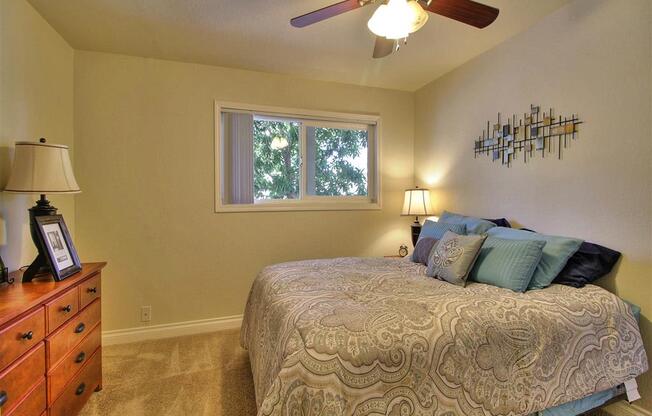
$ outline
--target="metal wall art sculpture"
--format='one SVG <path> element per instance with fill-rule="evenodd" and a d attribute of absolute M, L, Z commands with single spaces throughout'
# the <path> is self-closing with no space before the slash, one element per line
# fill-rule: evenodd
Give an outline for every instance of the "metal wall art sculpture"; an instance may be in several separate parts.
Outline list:
<path fill-rule="evenodd" d="M 499 160 L 503 166 L 510 167 L 512 162 L 522 157 L 524 163 L 538 154 L 542 157 L 557 155 L 558 159 L 562 159 L 562 149 L 569 147 L 571 142 L 577 138 L 578 125 L 582 123 L 575 113 L 568 117 L 554 116 L 552 108 L 547 112 L 540 113 L 540 107 L 531 105 L 530 113 L 525 113 L 518 123 L 515 114 L 504 125 L 501 121 L 501 116 L 498 112 L 497 123 L 492 125 L 488 120 L 487 128 L 475 142 L 474 149 L 474 157 L 481 155 L 491 156 L 493 161 Z"/>

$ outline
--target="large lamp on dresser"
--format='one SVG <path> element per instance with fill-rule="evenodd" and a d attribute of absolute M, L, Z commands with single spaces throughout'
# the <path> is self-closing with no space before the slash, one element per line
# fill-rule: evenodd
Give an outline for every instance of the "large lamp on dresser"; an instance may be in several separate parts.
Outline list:
<path fill-rule="evenodd" d="M 55 215 L 57 210 L 46 198 L 46 194 L 73 194 L 81 192 L 74 175 L 68 151 L 68 146 L 48 143 L 42 138 L 37 142 L 16 142 L 14 160 L 10 178 L 3 192 L 40 195 L 40 199 L 36 201 L 36 205 L 29 209 L 30 230 L 33 241 L 38 250 L 38 255 L 23 275 L 23 281 L 31 281 L 37 274 L 50 272 L 44 249 L 40 243 L 36 220 L 37 216 Z"/>
<path fill-rule="evenodd" d="M 413 246 L 415 246 L 421 230 L 421 224 L 419 220 L 419 216 L 427 216 L 432 215 L 433 211 L 432 209 L 429 190 L 425 189 L 417 187 L 405 190 L 404 202 L 401 216 L 415 216 L 415 221 L 411 224 L 412 240 Z"/>

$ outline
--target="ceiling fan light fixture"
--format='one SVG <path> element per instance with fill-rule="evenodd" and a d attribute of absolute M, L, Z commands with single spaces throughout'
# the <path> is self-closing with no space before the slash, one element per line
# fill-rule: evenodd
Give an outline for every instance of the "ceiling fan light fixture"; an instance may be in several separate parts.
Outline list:
<path fill-rule="evenodd" d="M 428 15 L 424 9 L 415 0 L 391 0 L 386 4 L 380 5 L 368 22 L 368 27 L 375 35 L 384 37 L 388 39 L 400 39 L 404 38 L 420 29 L 428 21 Z"/>

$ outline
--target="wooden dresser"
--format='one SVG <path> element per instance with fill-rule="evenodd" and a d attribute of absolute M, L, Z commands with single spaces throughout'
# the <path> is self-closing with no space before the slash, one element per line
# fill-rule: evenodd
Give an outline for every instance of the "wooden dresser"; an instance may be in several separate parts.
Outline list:
<path fill-rule="evenodd" d="M 51 277 L 42 277 L 30 283 L 20 283 L 23 274 L 17 271 L 11 274 L 17 283 L 0 286 L 0 416 L 74 416 L 79 412 L 92 393 L 101 389 L 102 381 L 101 358 L 101 270 L 107 263 L 90 263 L 82 265 L 82 270 L 61 282 L 54 282 Z"/>

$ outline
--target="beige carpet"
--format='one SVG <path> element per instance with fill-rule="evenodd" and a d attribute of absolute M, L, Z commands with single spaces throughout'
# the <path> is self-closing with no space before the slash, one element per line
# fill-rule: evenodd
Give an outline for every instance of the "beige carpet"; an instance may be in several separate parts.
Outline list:
<path fill-rule="evenodd" d="M 220 332 L 122 345 L 103 347 L 103 390 L 93 395 L 79 416 L 175 416 L 180 415 L 214 416 L 218 415 L 249 416 L 256 414 L 255 397 L 247 352 L 239 346 L 239 329 Z"/>
<path fill-rule="evenodd" d="M 247 352 L 239 346 L 239 329 L 220 332 L 130 344 L 105 347 L 103 351 L 103 391 L 94 394 L 79 416 L 255 416 L 256 410 L 252 378 Z M 590 416 L 609 415 L 598 410 Z"/>

